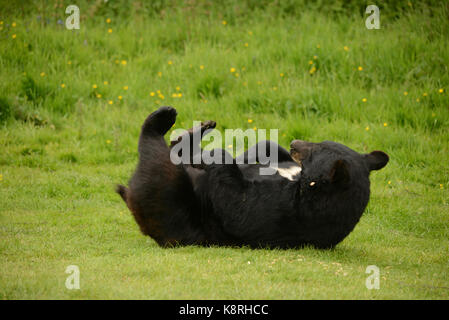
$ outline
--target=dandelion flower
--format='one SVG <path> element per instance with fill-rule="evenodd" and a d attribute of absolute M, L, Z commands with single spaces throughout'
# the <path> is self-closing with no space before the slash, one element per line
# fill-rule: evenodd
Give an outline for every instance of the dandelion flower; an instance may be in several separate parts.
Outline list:
<path fill-rule="evenodd" d="M 122 60 L 121 63 L 123 65 L 127 65 L 127 61 L 126 60 Z"/>
<path fill-rule="evenodd" d="M 245 43 L 244 46 L 247 47 L 250 45 L 247 43 Z"/>
<path fill-rule="evenodd" d="M 13 34 L 12 37 L 12 39 L 16 39 L 16 34 Z"/>
<path fill-rule="evenodd" d="M 111 101 L 110 99 L 108 102 L 109 105 L 112 105 L 113 103 L 112 99 Z"/>
<path fill-rule="evenodd" d="M 438 185 L 440 186 L 440 189 L 444 189 L 444 188 L 443 184 Z M 1 180 L 1 174 L 0 176 L 0 182 Z"/>
<path fill-rule="evenodd" d="M 441 87 L 439 90 L 439 93 L 443 93 L 444 91 L 443 87 L 442 89 Z"/>
<path fill-rule="evenodd" d="M 93 84 L 92 87 L 94 89 L 98 88 L 97 87 L 97 84 Z"/>
<path fill-rule="evenodd" d="M 40 75 L 42 77 L 44 77 L 46 75 L 45 72 L 41 72 Z"/>
<path fill-rule="evenodd" d="M 257 129 L 257 127 L 254 127 L 253 130 L 256 131 Z"/>
<path fill-rule="evenodd" d="M 425 91 L 425 93 L 423 93 L 423 97 L 426 97 L 428 95 Z"/>
<path fill-rule="evenodd" d="M 280 73 L 280 77 L 284 77 L 284 73 Z"/>
<path fill-rule="evenodd" d="M 237 70 L 233 67 L 231 67 L 230 70 L 231 73 L 233 73 Z"/>
<path fill-rule="evenodd" d="M 346 51 L 349 51 L 349 47 L 348 46 L 344 46 L 344 48 L 342 48 Z"/>
<path fill-rule="evenodd" d="M 316 68 L 314 65 L 309 71 L 310 74 L 314 74 L 316 72 Z"/>
<path fill-rule="evenodd" d="M 252 119 L 248 119 L 248 123 L 252 123 L 254 121 Z"/>
<path fill-rule="evenodd" d="M 129 87 L 128 86 L 124 86 L 123 88 L 124 90 L 128 90 Z"/>
<path fill-rule="evenodd" d="M 109 84 L 108 81 L 104 81 L 104 83 L 103 81 L 104 85 L 108 85 Z"/>
<path fill-rule="evenodd" d="M 388 181 L 388 184 L 391 185 L 391 181 Z"/>
<path fill-rule="evenodd" d="M 362 65 L 361 67 L 360 65 L 358 68 L 359 71 L 362 71 L 363 69 Z"/>
<path fill-rule="evenodd" d="M 173 63 L 170 59 L 168 62 L 168 65 L 172 65 Z"/>
<path fill-rule="evenodd" d="M 367 102 L 367 99 L 365 98 L 362 99 L 363 102 Z"/>
<path fill-rule="evenodd" d="M 153 97 L 155 96 L 155 93 L 154 92 L 150 92 L 150 96 Z"/>
<path fill-rule="evenodd" d="M 65 88 L 65 84 L 63 82 L 61 85 L 61 88 Z"/>
<path fill-rule="evenodd" d="M 182 89 L 178 86 L 176 86 L 176 91 L 180 91 Z"/>
<path fill-rule="evenodd" d="M 227 23 L 227 21 L 223 20 L 222 23 L 224 25 L 228 24 Z"/>
<path fill-rule="evenodd" d="M 310 64 L 308 65 L 312 65 L 314 63 L 311 59 L 308 63 Z"/>
<path fill-rule="evenodd" d="M 408 94 L 408 92 L 406 90 L 403 94 L 405 95 L 403 96 L 407 96 Z"/>
<path fill-rule="evenodd" d="M 203 70 L 204 69 L 204 65 L 200 65 L 200 69 Z"/>
<path fill-rule="evenodd" d="M 162 72 L 158 72 L 157 75 L 160 77 L 162 77 Z"/>
<path fill-rule="evenodd" d="M 383 124 L 384 127 L 387 127 L 388 125 L 385 121 Z"/>
<path fill-rule="evenodd" d="M 109 144 L 111 143 L 111 140 L 107 139 L 109 140 L 106 140 L 106 143 Z"/>
<path fill-rule="evenodd" d="M 417 97 L 416 102 L 420 102 L 420 99 L 418 98 Z"/>
<path fill-rule="evenodd" d="M 119 100 L 122 100 L 123 97 L 120 95 L 118 97 Z"/>
<path fill-rule="evenodd" d="M 367 131 L 371 130 L 370 129 L 370 127 L 368 126 L 364 129 Z"/>
<path fill-rule="evenodd" d="M 176 98 L 177 96 L 176 92 L 175 94 L 174 92 L 172 95 L 173 98 Z"/>
<path fill-rule="evenodd" d="M 111 19 L 109 18 L 107 18 L 106 21 L 108 24 L 111 23 Z"/>
<path fill-rule="evenodd" d="M 180 98 L 182 97 L 182 93 L 178 93 L 177 97 Z"/>
<path fill-rule="evenodd" d="M 108 33 L 112 33 L 112 29 L 110 27 L 108 30 Z"/>
<path fill-rule="evenodd" d="M 10 25 L 13 27 L 16 27 L 16 22 L 14 22 Z"/>
<path fill-rule="evenodd" d="M 97 94 L 96 96 L 97 98 L 101 98 L 103 96 L 101 94 Z"/>

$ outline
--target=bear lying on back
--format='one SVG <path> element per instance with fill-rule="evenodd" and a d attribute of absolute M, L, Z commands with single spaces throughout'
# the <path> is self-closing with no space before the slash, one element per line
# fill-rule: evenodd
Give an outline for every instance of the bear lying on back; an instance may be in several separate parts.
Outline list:
<path fill-rule="evenodd" d="M 317 143 L 295 140 L 291 144 L 290 152 L 270 141 L 264 141 L 251 148 L 275 147 L 278 153 L 277 174 L 260 176 L 258 168 L 270 164 L 239 164 L 235 160 L 230 164 L 191 165 L 185 164 L 174 165 L 170 158 L 170 150 L 163 137 L 176 121 L 176 109 L 169 107 L 162 107 L 148 116 L 142 127 L 138 146 L 139 162 L 128 188 L 120 185 L 116 189 L 131 211 L 143 234 L 150 236 L 161 246 L 187 245 L 213 245 L 288 248 L 312 245 L 318 248 L 331 248 L 343 240 L 355 227 L 368 203 L 370 192 L 369 171 L 382 169 L 390 159 L 382 151 L 374 151 L 368 154 L 360 154 L 341 144 L 328 141 Z M 203 122 L 201 134 L 216 126 L 214 121 Z M 240 156 L 247 163 L 256 163 L 258 159 L 249 159 L 252 153 L 248 151 Z M 223 158 L 230 156 L 225 150 L 215 149 Z"/>

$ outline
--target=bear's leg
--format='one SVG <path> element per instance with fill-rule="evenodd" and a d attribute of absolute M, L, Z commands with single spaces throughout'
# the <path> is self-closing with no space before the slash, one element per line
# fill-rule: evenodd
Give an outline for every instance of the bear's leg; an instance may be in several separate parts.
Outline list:
<path fill-rule="evenodd" d="M 150 115 L 143 124 L 139 141 L 139 162 L 135 173 L 131 179 L 125 194 L 126 202 L 133 214 L 143 233 L 152 237 L 162 246 L 178 244 L 199 244 L 204 240 L 201 226 L 199 220 L 194 217 L 199 214 L 198 205 L 190 179 L 182 165 L 174 165 L 170 159 L 170 150 L 166 144 L 163 136 L 172 126 L 176 119 L 176 109 L 169 107 L 161 107 Z"/>
<path fill-rule="evenodd" d="M 264 157 L 269 160 L 273 157 L 271 157 L 272 152 L 277 152 L 277 159 L 278 163 L 282 162 L 293 161 L 288 151 L 276 143 L 268 140 L 264 140 L 251 147 L 247 151 L 240 155 L 236 159 L 237 164 L 253 164 L 259 162 L 259 163 L 263 162 L 260 156 Z M 261 151 L 262 155 L 259 154 Z"/>
<path fill-rule="evenodd" d="M 217 126 L 215 121 L 207 120 L 209 121 L 204 121 L 198 126 L 191 128 L 181 135 L 177 137 L 170 142 L 170 150 L 184 139 L 187 138 L 189 142 L 189 153 L 190 151 L 189 160 L 189 164 L 193 164 L 191 166 L 199 169 L 203 169 L 204 165 L 201 157 L 201 163 L 193 165 L 195 156 L 202 153 L 203 151 L 200 144 L 198 145 L 194 145 L 194 134 L 199 134 L 199 144 L 201 141 L 201 139 Z M 182 158 L 182 149 L 180 149 L 178 153 L 178 157 Z"/>

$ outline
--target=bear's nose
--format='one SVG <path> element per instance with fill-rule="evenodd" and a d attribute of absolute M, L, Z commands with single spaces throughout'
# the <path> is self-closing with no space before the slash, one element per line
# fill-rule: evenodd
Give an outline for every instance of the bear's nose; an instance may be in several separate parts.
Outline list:
<path fill-rule="evenodd" d="M 301 146 L 305 146 L 306 144 L 306 142 L 302 140 L 293 140 L 290 145 L 290 148 L 298 148 L 298 150 Z"/>

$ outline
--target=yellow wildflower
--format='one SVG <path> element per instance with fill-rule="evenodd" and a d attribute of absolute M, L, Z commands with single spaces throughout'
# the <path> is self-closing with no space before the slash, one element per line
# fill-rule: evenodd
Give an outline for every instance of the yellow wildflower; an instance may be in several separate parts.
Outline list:
<path fill-rule="evenodd" d="M 63 82 L 61 85 L 61 88 L 65 88 L 65 84 Z"/>
<path fill-rule="evenodd" d="M 129 87 L 128 86 L 124 86 L 123 88 L 124 90 L 128 90 Z"/>
<path fill-rule="evenodd" d="M 111 23 L 111 19 L 109 18 L 107 18 L 106 21 L 108 24 Z"/>
<path fill-rule="evenodd" d="M 233 73 L 237 70 L 233 67 L 231 67 L 230 70 L 231 73 Z"/>

